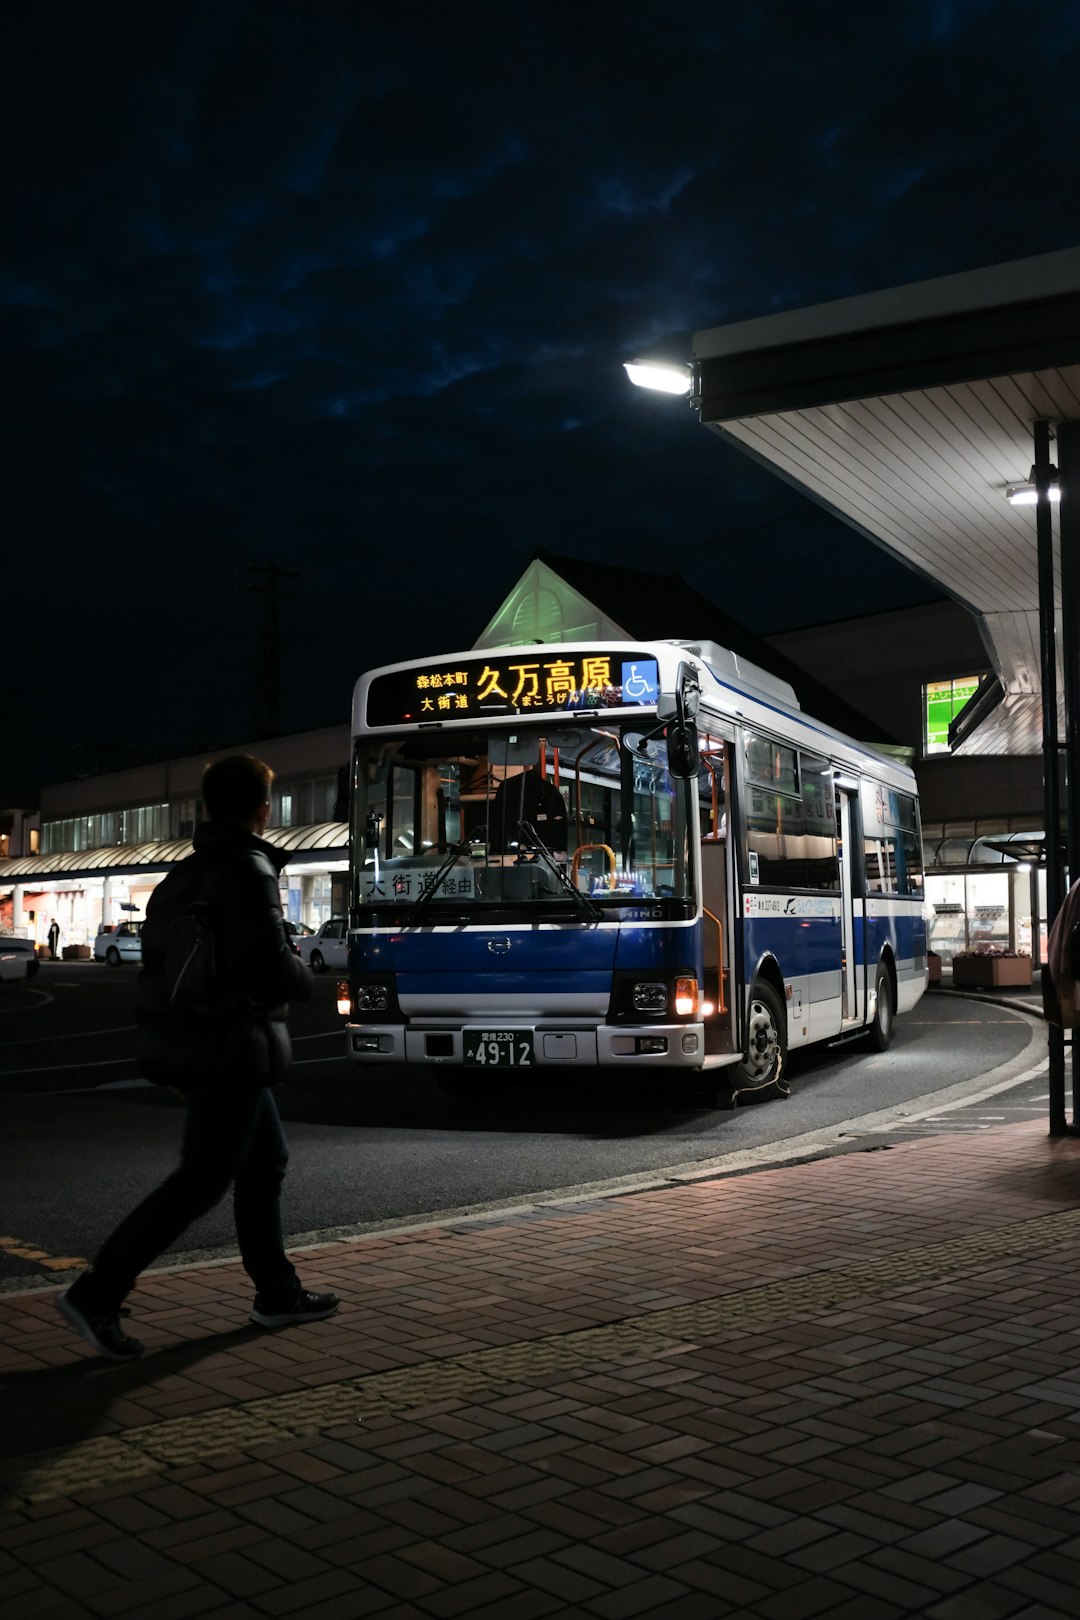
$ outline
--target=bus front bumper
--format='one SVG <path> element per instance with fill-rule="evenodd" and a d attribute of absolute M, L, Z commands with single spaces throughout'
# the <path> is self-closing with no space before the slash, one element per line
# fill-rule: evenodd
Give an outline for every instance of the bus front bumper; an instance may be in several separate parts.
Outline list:
<path fill-rule="evenodd" d="M 510 1033 L 531 1038 L 531 1053 L 527 1061 L 498 1067 L 606 1067 L 620 1065 L 696 1068 L 701 1065 L 705 1053 L 704 1030 L 702 1023 L 638 1026 L 545 1027 L 492 1021 L 467 1027 L 346 1024 L 347 1056 L 359 1063 L 401 1063 L 465 1067 L 465 1035 L 478 1030 L 497 1029 L 500 1034 Z"/>

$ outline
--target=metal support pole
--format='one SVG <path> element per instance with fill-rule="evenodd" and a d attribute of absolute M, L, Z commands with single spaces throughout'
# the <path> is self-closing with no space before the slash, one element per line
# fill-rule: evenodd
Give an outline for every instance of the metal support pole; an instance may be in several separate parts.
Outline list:
<path fill-rule="evenodd" d="M 1057 428 L 1059 478 L 1061 491 L 1059 525 L 1061 596 L 1062 614 L 1062 656 L 1065 704 L 1066 805 L 1067 832 L 1066 849 L 1069 882 L 1075 882 L 1080 875 L 1080 639 L 1080 471 L 1080 421 L 1062 421 Z"/>
<path fill-rule="evenodd" d="M 1052 518 L 1049 490 L 1052 479 L 1050 457 L 1050 424 L 1043 419 L 1034 423 L 1034 461 L 1037 496 L 1036 510 L 1043 735 L 1043 759 L 1047 924 L 1050 929 L 1064 897 L 1060 843 L 1060 810 L 1057 707 L 1056 606 L 1055 598 Z M 1049 1088 L 1049 1129 L 1051 1137 L 1068 1134 L 1065 1104 L 1064 1033 L 1059 1025 L 1048 1025 Z"/>
<path fill-rule="evenodd" d="M 1062 656 L 1065 705 L 1066 810 L 1066 859 L 1070 884 L 1080 879 L 1080 421 L 1071 420 L 1058 423 L 1057 434 L 1059 479 L 1061 492 L 1059 527 L 1061 600 L 1062 604 Z M 1080 1077 L 1073 1048 L 1073 1129 L 1080 1114 Z"/>

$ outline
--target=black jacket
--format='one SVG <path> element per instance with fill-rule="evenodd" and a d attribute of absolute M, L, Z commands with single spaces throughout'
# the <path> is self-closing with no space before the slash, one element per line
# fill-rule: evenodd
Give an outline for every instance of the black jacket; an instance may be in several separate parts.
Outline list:
<path fill-rule="evenodd" d="M 246 1087 L 278 1084 L 288 1073 L 292 1060 L 287 1024 L 288 1002 L 310 998 L 314 986 L 310 971 L 291 950 L 279 901 L 278 876 L 285 854 L 233 822 L 203 822 L 195 829 L 194 853 L 172 870 L 151 895 L 143 928 L 138 1017 L 143 1033 L 142 1072 L 153 1081 L 186 1089 L 201 1082 Z M 172 923 L 197 900 L 210 900 L 218 946 L 218 973 L 231 1007 L 227 1015 L 211 1018 L 178 1015 L 171 1007 L 165 967 L 167 937 Z"/>

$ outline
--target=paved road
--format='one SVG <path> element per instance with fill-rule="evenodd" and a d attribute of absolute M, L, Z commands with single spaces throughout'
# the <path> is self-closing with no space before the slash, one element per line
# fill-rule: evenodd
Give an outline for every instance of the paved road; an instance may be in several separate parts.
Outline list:
<path fill-rule="evenodd" d="M 687 1087 L 660 1090 L 600 1078 L 541 1088 L 533 1078 L 491 1105 L 466 1105 L 447 1099 L 422 1071 L 360 1068 L 341 1056 L 331 977 L 318 981 L 316 1000 L 295 1013 L 297 1078 L 280 1096 L 293 1150 L 285 1212 L 291 1239 L 411 1221 L 439 1211 L 474 1214 L 584 1188 L 611 1191 L 648 1181 L 716 1174 L 782 1158 L 885 1147 L 915 1132 L 979 1130 L 1003 1120 L 1046 1116 L 1045 1033 L 1033 1020 L 1007 1008 L 934 993 L 900 1022 L 889 1054 L 870 1054 L 848 1047 L 797 1055 L 792 1067 L 793 1095 L 788 1101 L 722 1112 Z M 64 964 L 47 967 L 29 987 L 0 997 L 0 1287 L 62 1277 L 173 1163 L 182 1114 L 174 1098 L 136 1080 L 131 1012 L 134 969 Z M 184 1253 L 231 1253 L 231 1220 L 225 1205 L 190 1230 Z"/>

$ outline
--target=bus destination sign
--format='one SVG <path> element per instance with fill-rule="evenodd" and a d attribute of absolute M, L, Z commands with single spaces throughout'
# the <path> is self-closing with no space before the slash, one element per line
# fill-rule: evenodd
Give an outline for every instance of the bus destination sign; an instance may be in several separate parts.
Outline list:
<path fill-rule="evenodd" d="M 620 649 L 617 653 L 574 652 L 563 656 L 553 647 L 543 647 L 535 657 L 524 658 L 520 651 L 504 656 L 494 651 L 482 658 L 457 657 L 376 676 L 368 687 L 366 724 L 384 726 L 428 720 L 463 720 L 478 716 L 544 714 L 591 709 L 601 710 L 656 705 L 659 687 L 657 659 Z"/>

